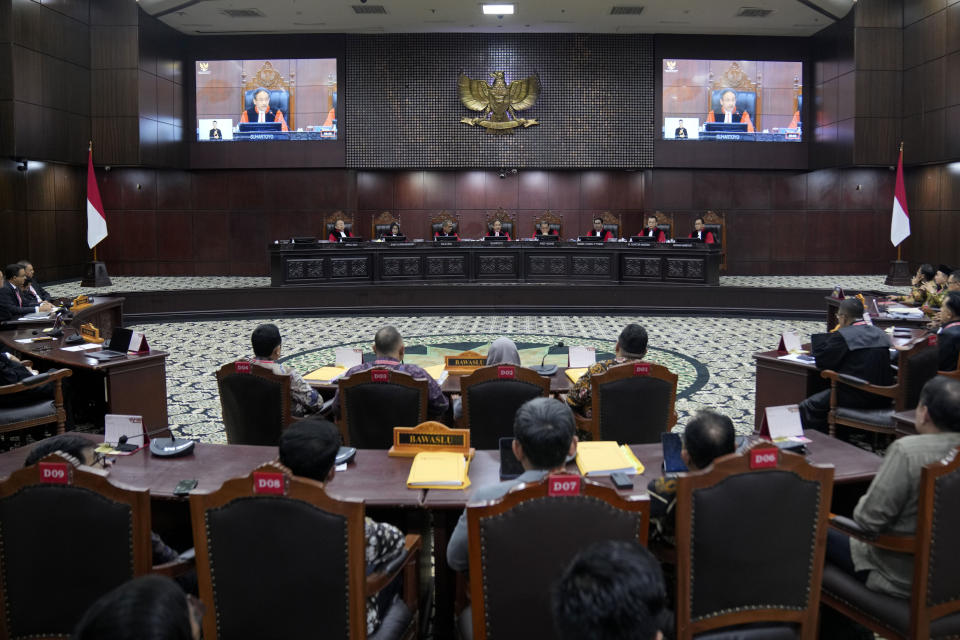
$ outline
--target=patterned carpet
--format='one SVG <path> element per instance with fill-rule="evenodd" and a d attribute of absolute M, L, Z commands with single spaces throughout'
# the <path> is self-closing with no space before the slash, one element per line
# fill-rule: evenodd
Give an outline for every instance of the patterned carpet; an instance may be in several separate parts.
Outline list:
<path fill-rule="evenodd" d="M 251 354 L 249 335 L 262 322 L 277 323 L 284 338 L 283 360 L 304 374 L 322 364 L 333 364 L 335 346 L 350 346 L 370 352 L 374 331 L 387 324 L 394 324 L 405 337 L 409 363 L 430 364 L 442 361 L 442 355 L 470 349 L 485 353 L 490 342 L 501 335 L 512 338 L 520 347 L 524 364 L 539 363 L 549 347 L 556 344 L 594 346 L 600 358 L 612 352 L 619 332 L 628 322 L 638 322 L 647 328 L 650 338 L 649 360 L 666 365 L 680 376 L 677 405 L 679 431 L 696 410 L 710 406 L 732 417 L 740 433 L 752 431 L 755 381 L 753 353 L 776 348 L 781 331 L 794 330 L 803 337 L 823 329 L 823 321 L 801 321 L 665 316 L 521 316 L 463 315 L 413 317 L 344 316 L 317 318 L 269 318 L 144 324 L 131 327 L 147 334 L 152 348 L 168 351 L 167 372 L 170 423 L 180 434 L 209 442 L 225 442 L 214 372 L 220 365 Z M 158 278 L 140 277 L 115 277 L 111 288 L 84 290 L 95 293 L 269 286 L 269 278 L 251 277 Z M 764 277 L 722 276 L 720 286 L 738 286 L 830 289 L 838 283 L 848 290 L 883 290 L 906 292 L 904 288 L 886 287 L 881 276 Z M 48 286 L 53 296 L 76 295 L 80 290 L 78 281 Z M 547 363 L 565 364 L 565 355 L 548 355 Z"/>

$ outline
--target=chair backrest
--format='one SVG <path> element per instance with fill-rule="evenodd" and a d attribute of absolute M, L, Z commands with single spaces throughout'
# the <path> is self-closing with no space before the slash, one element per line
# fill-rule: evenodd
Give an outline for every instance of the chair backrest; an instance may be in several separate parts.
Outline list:
<path fill-rule="evenodd" d="M 705 471 L 678 475 L 676 518 L 677 560 L 677 639 L 686 639 L 708 630 L 755 622 L 793 623 L 800 626 L 799 638 L 816 638 L 816 624 L 834 471 L 832 467 L 810 465 L 802 456 L 779 451 L 769 443 L 759 443 L 743 454 L 733 454 L 716 459 Z"/>
<path fill-rule="evenodd" d="M 899 388 L 894 402 L 896 411 L 903 411 L 915 408 L 919 400 L 919 396 L 923 386 L 938 373 L 939 357 L 936 336 L 931 335 L 919 338 L 906 348 L 899 349 L 898 363 L 897 382 Z"/>
<path fill-rule="evenodd" d="M 342 211 L 338 211 L 325 218 L 324 223 L 325 234 L 322 239 L 326 240 L 335 228 L 337 220 L 343 220 L 345 224 L 345 231 L 352 232 L 352 228 L 353 220 L 352 216 L 345 215 Z"/>
<path fill-rule="evenodd" d="M 501 223 L 501 231 L 509 234 L 512 239 L 516 239 L 515 229 L 515 225 L 514 221 L 504 209 L 498 208 L 496 212 L 488 216 L 486 224 L 488 233 L 493 231 L 493 222 L 499 220 Z"/>
<path fill-rule="evenodd" d="M 673 238 L 674 214 L 666 214 L 657 210 L 654 215 L 657 220 L 657 225 L 658 229 L 664 232 L 666 239 Z"/>
<path fill-rule="evenodd" d="M 595 439 L 615 441 L 628 444 L 660 443 L 660 434 L 669 431 L 676 422 L 675 404 L 678 376 L 661 365 L 640 361 L 634 361 L 611 367 L 600 375 L 591 376 L 592 412 Z"/>
<path fill-rule="evenodd" d="M 209 640 L 315 637 L 322 628 L 324 638 L 366 638 L 364 504 L 334 500 L 326 494 L 321 483 L 291 475 L 288 470 L 276 463 L 265 464 L 245 477 L 228 480 L 215 493 L 190 495 L 190 504 L 200 596 L 207 608 L 203 623 L 203 636 Z"/>
<path fill-rule="evenodd" d="M 68 638 L 83 614 L 98 598 L 134 577 L 148 573 L 151 567 L 150 514 L 149 491 L 124 489 L 113 485 L 103 474 L 78 468 L 67 458 L 52 454 L 33 466 L 14 471 L 0 486 L 0 638 Z"/>
<path fill-rule="evenodd" d="M 534 221 L 533 235 L 537 233 L 540 227 L 540 223 L 544 221 L 548 222 L 551 231 L 555 231 L 559 237 L 563 238 L 563 217 L 554 214 L 548 210 L 539 216 Z"/>
<path fill-rule="evenodd" d="M 474 638 L 480 640 L 489 637 L 534 638 L 549 635 L 552 628 L 550 605 L 551 587 L 576 553 L 592 543 L 607 540 L 632 540 L 646 546 L 649 511 L 649 499 L 627 500 L 612 489 L 581 480 L 579 494 L 561 497 L 548 495 L 551 477 L 541 483 L 519 486 L 500 500 L 467 508 L 468 535 L 470 542 L 470 584 L 472 597 Z"/>
<path fill-rule="evenodd" d="M 512 436 L 514 417 L 519 407 L 529 400 L 538 397 L 549 397 L 550 381 L 533 370 L 513 365 L 495 365 L 480 368 L 461 379 L 461 393 L 463 400 L 463 415 L 470 430 L 470 444 L 477 449 L 498 449 L 499 438 Z"/>
<path fill-rule="evenodd" d="M 748 112 L 757 131 L 761 130 L 762 107 L 762 94 L 758 89 L 757 83 L 751 80 L 738 62 L 732 61 L 724 72 L 715 78 L 711 85 L 710 103 L 708 109 L 714 112 L 720 112 L 721 96 L 728 89 L 732 89 L 737 92 L 736 110 Z"/>
<path fill-rule="evenodd" d="M 238 361 L 225 364 L 216 373 L 223 419 L 229 444 L 240 444 L 274 446 L 278 444 L 281 432 L 292 422 L 290 377 L 273 371 L 260 365 L 246 361 Z"/>
<path fill-rule="evenodd" d="M 379 238 L 384 235 L 388 235 L 393 224 L 399 225 L 400 221 L 399 217 L 395 216 L 388 211 L 384 211 L 374 217 L 371 224 L 371 239 Z M 402 226 L 401 233 L 403 233 Z"/>
<path fill-rule="evenodd" d="M 270 61 L 265 61 L 253 76 L 248 77 L 246 72 L 241 73 L 241 78 L 243 89 L 243 110 L 247 110 L 253 107 L 254 93 L 261 88 L 268 90 L 270 94 L 270 105 L 271 109 L 282 111 L 289 128 L 294 131 L 295 125 L 295 108 L 295 88 L 293 79 L 287 79 L 274 67 Z"/>
<path fill-rule="evenodd" d="M 960 500 L 960 450 L 956 449 L 946 459 L 929 464 L 922 470 L 918 501 L 918 511 L 912 599 L 912 624 L 914 632 L 910 637 L 921 638 L 930 637 L 929 628 L 931 621 L 960 610 L 960 554 L 955 553 L 956 540 L 960 539 L 960 514 L 956 508 Z"/>
<path fill-rule="evenodd" d="M 389 449 L 393 443 L 393 428 L 397 426 L 413 427 L 426 420 L 428 404 L 428 381 L 415 379 L 408 374 L 386 368 L 372 368 L 338 380 L 340 411 L 340 427 L 345 443 L 353 447 L 369 449 Z"/>
<path fill-rule="evenodd" d="M 452 224 L 452 228 L 451 233 L 459 233 L 459 222 L 458 217 L 451 214 L 445 211 L 442 211 L 431 219 L 431 237 L 441 231 L 444 222 L 449 220 Z"/>

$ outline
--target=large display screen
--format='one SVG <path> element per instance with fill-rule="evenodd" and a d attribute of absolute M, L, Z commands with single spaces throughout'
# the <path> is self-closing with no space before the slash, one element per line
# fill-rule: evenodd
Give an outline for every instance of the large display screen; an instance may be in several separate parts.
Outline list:
<path fill-rule="evenodd" d="M 338 134 L 337 103 L 337 61 L 333 58 L 321 59 L 223 60 L 197 60 L 196 65 L 196 109 L 198 141 L 221 142 L 245 140 L 335 140 Z"/>
<path fill-rule="evenodd" d="M 803 64 L 798 61 L 704 60 L 664 58 L 662 73 L 662 139 L 686 141 L 700 140 L 798 142 L 802 140 L 803 116 Z"/>

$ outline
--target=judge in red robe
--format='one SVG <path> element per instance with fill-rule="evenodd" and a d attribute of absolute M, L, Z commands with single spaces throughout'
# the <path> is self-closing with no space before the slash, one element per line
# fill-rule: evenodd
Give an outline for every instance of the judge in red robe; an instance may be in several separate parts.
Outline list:
<path fill-rule="evenodd" d="M 716 240 L 713 233 L 705 228 L 702 218 L 697 218 L 694 222 L 694 232 L 693 230 L 687 238 L 697 238 L 703 240 L 704 243 L 712 244 L 716 242 Z"/>
<path fill-rule="evenodd" d="M 614 238 L 611 232 L 603 227 L 603 219 L 598 217 L 593 220 L 593 229 L 586 236 L 600 238 L 604 241 L 608 241 Z"/>
<path fill-rule="evenodd" d="M 434 236 L 435 238 L 447 236 L 451 236 L 456 239 L 456 242 L 460 240 L 458 235 L 453 230 L 453 223 L 449 220 L 444 220 L 442 224 L 441 230 L 435 232 Z"/>
<path fill-rule="evenodd" d="M 488 230 L 487 237 L 501 237 L 508 241 L 512 240 L 508 232 L 502 230 L 502 224 L 500 220 L 495 220 L 492 225 L 492 229 Z"/>
<path fill-rule="evenodd" d="M 542 236 L 553 236 L 560 237 L 557 231 L 550 228 L 550 223 L 547 221 L 541 221 L 538 227 L 535 232 L 531 237 L 535 239 Z"/>
<path fill-rule="evenodd" d="M 755 131 L 752 121 L 748 112 L 744 111 L 742 112 L 737 109 L 736 102 L 737 95 L 735 91 L 731 89 L 726 89 L 721 96 L 721 109 L 716 112 L 712 110 L 708 112 L 706 122 L 747 123 L 747 131 L 751 133 Z"/>
<path fill-rule="evenodd" d="M 281 123 L 281 131 L 289 131 L 282 111 L 276 110 L 270 108 L 270 93 L 265 89 L 259 88 L 254 95 L 254 106 L 244 111 L 241 116 L 239 122 L 243 123 L 256 122 L 277 122 Z"/>
<path fill-rule="evenodd" d="M 331 242 L 342 242 L 344 238 L 352 238 L 354 237 L 351 231 L 346 230 L 344 220 L 338 219 L 335 223 L 335 227 L 327 239 Z"/>
<path fill-rule="evenodd" d="M 654 240 L 659 243 L 663 243 L 666 242 L 666 233 L 657 226 L 657 218 L 654 216 L 649 216 L 647 220 L 647 226 L 637 235 L 640 237 L 649 238 Z"/>

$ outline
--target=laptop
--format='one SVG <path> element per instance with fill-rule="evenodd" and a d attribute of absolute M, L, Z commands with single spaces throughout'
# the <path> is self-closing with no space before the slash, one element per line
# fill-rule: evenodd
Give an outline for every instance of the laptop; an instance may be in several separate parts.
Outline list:
<path fill-rule="evenodd" d="M 102 361 L 113 359 L 121 357 L 126 357 L 130 344 L 132 336 L 132 330 L 123 328 L 114 328 L 109 342 L 107 348 L 97 352 L 89 352 L 83 355 Z"/>

